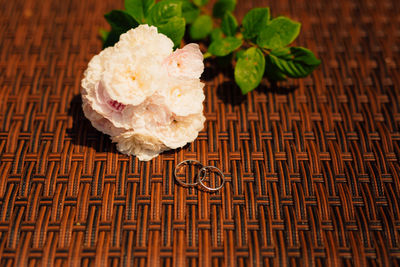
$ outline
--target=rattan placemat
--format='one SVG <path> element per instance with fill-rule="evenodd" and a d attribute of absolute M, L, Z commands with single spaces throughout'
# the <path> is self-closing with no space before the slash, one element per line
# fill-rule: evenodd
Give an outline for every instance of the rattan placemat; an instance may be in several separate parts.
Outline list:
<path fill-rule="evenodd" d="M 205 128 L 194 143 L 179 150 L 165 153 L 150 162 L 140 162 L 135 158 L 118 154 L 108 137 L 95 130 L 83 116 L 79 94 L 82 74 L 92 56 L 101 50 L 101 41 L 97 38 L 98 29 L 107 25 L 102 16 L 105 12 L 122 6 L 123 1 L 73 0 L 0 0 L 0 266 L 7 266 L 158 266 L 289 266 L 400 266 L 400 260 L 400 46 L 400 2 L 396 0 L 318 0 L 240 1 L 237 12 L 240 17 L 253 6 L 271 5 L 273 16 L 284 14 L 302 22 L 302 33 L 296 44 L 310 47 L 324 63 L 309 78 L 287 82 L 273 88 L 267 84 L 243 98 L 233 83 L 230 71 L 209 65 L 203 78 L 206 83 Z M 221 192 L 213 194 L 183 188 L 175 184 L 172 174 L 175 164 L 184 159 L 195 159 L 221 168 L 228 181 Z"/>

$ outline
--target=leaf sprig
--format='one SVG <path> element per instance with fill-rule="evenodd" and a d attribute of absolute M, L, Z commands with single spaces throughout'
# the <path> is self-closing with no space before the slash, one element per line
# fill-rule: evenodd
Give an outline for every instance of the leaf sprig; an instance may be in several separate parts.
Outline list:
<path fill-rule="evenodd" d="M 180 45 L 187 27 L 191 39 L 197 41 L 203 40 L 209 44 L 205 57 L 224 57 L 231 56 L 235 62 L 234 73 L 235 81 L 244 95 L 258 87 L 264 76 L 271 81 L 280 81 L 289 78 L 300 78 L 308 76 L 321 62 L 310 49 L 302 47 L 290 46 L 300 33 L 301 24 L 286 17 L 282 16 L 271 18 L 269 7 L 251 9 L 245 16 L 240 25 L 233 13 L 236 6 L 236 0 L 219 0 L 214 4 L 211 15 L 205 7 L 209 0 L 162 0 L 156 3 L 155 0 L 125 0 L 125 10 L 114 10 L 104 15 L 111 26 L 111 31 L 100 30 L 100 34 L 103 40 L 104 47 L 111 46 L 117 42 L 121 34 L 141 24 L 149 24 L 157 27 L 160 32 L 168 36 L 174 42 L 175 48 Z"/>

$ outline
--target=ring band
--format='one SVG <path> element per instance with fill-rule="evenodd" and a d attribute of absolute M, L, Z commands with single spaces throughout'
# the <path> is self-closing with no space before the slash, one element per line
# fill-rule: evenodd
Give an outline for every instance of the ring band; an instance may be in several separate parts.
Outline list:
<path fill-rule="evenodd" d="M 204 166 L 199 170 L 198 175 L 198 183 L 205 189 L 214 192 L 220 190 L 224 185 L 225 181 L 225 177 L 220 169 L 214 166 Z M 208 169 L 215 169 L 220 176 L 222 180 L 222 181 L 221 185 L 215 188 L 207 186 L 203 183 L 204 178 L 205 180 L 206 174 L 206 173 Z M 204 173 L 202 176 L 201 173 Z"/>
<path fill-rule="evenodd" d="M 178 179 L 177 169 L 183 164 L 189 163 L 195 163 L 192 165 L 199 165 L 203 170 L 204 166 L 204 165 L 198 161 L 196 160 L 184 160 L 176 165 L 174 171 L 175 180 L 181 185 L 185 187 L 192 187 L 198 185 L 202 179 L 200 179 L 199 174 L 200 172 L 197 173 L 197 181 L 194 183 L 188 183 L 181 181 L 183 180 Z M 186 164 L 188 165 L 190 164 Z"/>

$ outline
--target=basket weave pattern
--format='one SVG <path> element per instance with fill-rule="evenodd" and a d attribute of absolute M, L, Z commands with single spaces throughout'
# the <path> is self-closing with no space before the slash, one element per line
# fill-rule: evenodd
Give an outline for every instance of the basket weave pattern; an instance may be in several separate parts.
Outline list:
<path fill-rule="evenodd" d="M 139 162 L 136 158 L 119 154 L 107 136 L 96 131 L 84 117 L 80 105 L 80 80 L 90 58 L 101 50 L 101 41 L 97 38 L 98 29 L 106 25 L 102 15 L 113 8 L 122 8 L 112 1 L 0 0 L 0 266 L 158 266 L 289 266 L 400 266 L 400 2 L 395 0 L 240 1 L 237 12 L 240 18 L 252 7 L 269 5 L 274 16 L 284 14 L 302 22 L 302 33 L 296 43 L 312 49 L 324 63 L 309 78 L 281 83 L 276 89 L 266 84 L 243 98 L 233 83 L 231 71 L 209 64 L 204 77 L 206 82 L 205 127 L 194 143 L 182 149 L 165 153 L 150 162 Z M 220 192 L 211 194 L 178 186 L 172 176 L 175 164 L 185 159 L 194 159 L 221 168 L 228 181 Z"/>

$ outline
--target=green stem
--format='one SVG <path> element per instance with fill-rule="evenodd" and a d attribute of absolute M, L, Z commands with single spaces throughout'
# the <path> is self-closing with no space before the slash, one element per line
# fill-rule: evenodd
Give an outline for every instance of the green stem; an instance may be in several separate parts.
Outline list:
<path fill-rule="evenodd" d="M 208 52 L 207 52 L 203 54 L 204 59 L 206 59 L 212 57 L 212 54 Z"/>
<path fill-rule="evenodd" d="M 255 47 L 260 49 L 267 55 L 271 54 L 270 53 L 270 50 L 265 48 L 263 48 L 259 46 L 255 43 L 249 40 L 245 40 L 244 44 L 242 45 L 245 47 Z"/>

